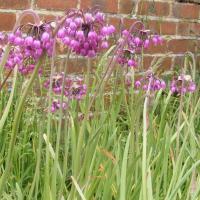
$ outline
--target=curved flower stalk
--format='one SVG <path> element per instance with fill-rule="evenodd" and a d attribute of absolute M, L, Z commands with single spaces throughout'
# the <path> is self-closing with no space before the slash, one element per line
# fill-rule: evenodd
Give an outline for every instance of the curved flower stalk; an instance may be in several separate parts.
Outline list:
<path fill-rule="evenodd" d="M 39 26 L 40 22 L 40 19 L 38 15 L 32 10 L 26 10 L 22 12 L 22 13 L 17 20 L 12 31 L 13 34 L 16 30 L 17 30 L 21 23 L 22 19 L 28 15 L 34 16 L 33 17 L 35 24 Z M 8 43 L 4 50 L 2 57 L 0 56 L 1 59 L 0 64 L 0 74 L 2 74 L 2 71 L 7 61 L 9 54 L 11 50 L 11 46 L 10 43 Z"/>

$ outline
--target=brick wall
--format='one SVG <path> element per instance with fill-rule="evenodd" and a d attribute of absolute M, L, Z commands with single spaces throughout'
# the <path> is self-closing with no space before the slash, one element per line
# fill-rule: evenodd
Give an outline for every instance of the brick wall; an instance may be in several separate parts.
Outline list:
<path fill-rule="evenodd" d="M 122 18 L 125 26 L 128 26 L 137 19 L 139 19 L 146 23 L 147 27 L 152 30 L 167 37 L 162 47 L 152 47 L 146 52 L 145 61 L 146 66 L 155 56 L 160 57 L 164 55 L 165 59 L 162 67 L 167 68 L 173 67 L 177 64 L 183 64 L 183 56 L 186 51 L 190 51 L 194 52 L 198 59 L 198 52 L 200 28 L 200 5 L 189 3 L 181 3 L 175 0 L 151 0 L 147 1 L 143 0 L 0 0 L 0 30 L 10 31 L 15 22 L 16 18 L 22 10 L 30 8 L 34 9 L 39 15 L 40 13 L 42 19 L 52 19 L 58 15 L 62 15 L 63 11 L 69 8 L 75 7 L 80 8 L 86 8 L 97 5 L 107 14 L 107 18 L 109 22 L 117 26 Z M 80 65 L 82 66 L 77 67 L 78 63 L 72 60 L 73 69 L 70 71 L 76 70 L 80 71 L 84 69 L 84 60 Z M 171 54 L 166 57 L 166 53 L 171 52 Z"/>

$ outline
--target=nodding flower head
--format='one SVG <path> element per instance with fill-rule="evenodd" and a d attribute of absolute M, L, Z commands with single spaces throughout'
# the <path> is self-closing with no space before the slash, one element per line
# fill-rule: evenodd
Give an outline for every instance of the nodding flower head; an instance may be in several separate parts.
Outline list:
<path fill-rule="evenodd" d="M 19 72 L 24 75 L 28 74 L 33 71 L 35 65 L 38 61 L 42 54 L 46 52 L 48 56 L 52 56 L 53 44 L 53 31 L 51 27 L 48 23 L 44 23 L 39 25 L 29 24 L 31 23 L 28 24 L 19 26 L 15 31 L 14 33 L 6 34 L 0 33 L 0 45 L 1 45 L 3 38 L 7 38 L 6 41 L 10 43 L 11 48 L 5 67 L 9 69 L 13 69 L 17 64 Z M 3 53 L 4 52 L 0 53 L 0 59 L 2 55 L 3 57 Z"/>
<path fill-rule="evenodd" d="M 65 102 L 65 101 L 61 103 L 60 100 L 56 99 L 54 99 L 51 106 L 51 112 L 54 113 L 60 110 L 61 108 L 63 111 L 67 110 L 68 106 L 67 102 Z"/>
<path fill-rule="evenodd" d="M 150 90 L 153 91 L 165 90 L 166 88 L 166 84 L 164 80 L 158 78 L 154 75 L 152 74 L 154 73 L 149 73 L 144 77 L 139 78 L 134 82 L 134 86 L 135 90 L 144 90 L 144 91 L 148 90 L 148 86 Z M 129 88 L 131 85 L 131 81 L 130 76 L 127 76 L 126 79 L 126 84 Z M 150 80 L 151 78 L 151 82 L 150 84 Z"/>
<path fill-rule="evenodd" d="M 79 100 L 83 99 L 86 94 L 87 90 L 86 84 L 84 84 L 84 80 L 80 77 L 76 76 L 76 77 L 71 76 L 67 76 L 64 80 L 64 77 L 63 73 L 59 74 L 57 74 L 53 76 L 53 83 L 52 88 L 55 95 L 61 95 L 62 91 L 63 81 L 64 81 L 64 96 L 68 98 L 68 100 L 74 100 L 72 99 Z M 48 80 L 44 83 L 44 87 L 47 89 L 48 89 L 50 84 L 50 80 Z"/>
<path fill-rule="evenodd" d="M 192 79 L 190 75 L 186 75 L 182 74 L 177 77 L 174 77 L 172 81 L 171 80 L 170 89 L 172 93 L 180 94 L 191 93 L 195 92 L 196 88 L 196 84 L 195 83 Z"/>
<path fill-rule="evenodd" d="M 58 39 L 65 45 L 70 48 L 74 52 L 79 55 L 85 56 L 88 57 L 94 57 L 100 52 L 104 49 L 106 49 L 110 46 L 108 44 L 108 39 L 115 31 L 115 27 L 111 25 L 106 24 L 106 22 L 105 15 L 98 10 L 92 10 L 85 12 L 81 10 L 74 10 L 69 13 L 68 14 L 64 23 L 59 29 L 57 35 Z"/>
<path fill-rule="evenodd" d="M 154 35 L 149 31 L 151 30 L 146 30 L 144 26 L 141 22 L 137 22 L 131 26 L 129 30 L 126 30 L 126 29 L 122 31 L 122 36 L 118 42 L 119 43 L 116 57 L 119 64 L 123 66 L 127 66 L 133 68 L 134 68 L 138 66 L 138 56 L 146 49 L 152 44 L 157 45 L 161 44 L 163 40 L 160 35 Z"/>

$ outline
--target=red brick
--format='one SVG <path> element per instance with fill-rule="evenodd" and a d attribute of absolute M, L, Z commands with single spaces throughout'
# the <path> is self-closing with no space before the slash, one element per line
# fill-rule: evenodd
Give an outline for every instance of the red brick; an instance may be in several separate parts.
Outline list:
<path fill-rule="evenodd" d="M 174 63 L 173 67 L 183 67 L 184 65 L 184 56 L 176 56 L 174 59 Z"/>
<path fill-rule="evenodd" d="M 28 15 L 21 20 L 21 24 L 34 23 L 34 20 L 32 16 L 30 15 Z"/>
<path fill-rule="evenodd" d="M 163 2 L 153 2 L 141 1 L 139 4 L 139 9 L 138 14 L 141 15 L 149 15 L 164 16 L 168 16 L 170 12 L 170 4 L 166 2 L 167 3 Z"/>
<path fill-rule="evenodd" d="M 107 0 L 81 0 L 81 8 L 84 9 L 95 7 L 97 7 L 104 12 L 111 13 L 117 13 L 118 11 L 118 0 L 111 0 L 113 1 Z"/>
<path fill-rule="evenodd" d="M 196 59 L 197 68 L 199 71 L 200 67 L 200 56 L 197 56 Z"/>
<path fill-rule="evenodd" d="M 163 58 L 164 57 L 160 58 L 164 60 L 161 62 L 161 67 L 160 65 L 159 70 L 160 68 L 164 70 L 168 70 L 171 69 L 172 65 L 173 61 L 172 63 L 172 58 L 170 57 L 165 57 Z"/>
<path fill-rule="evenodd" d="M 121 24 L 120 26 L 121 23 L 121 20 L 119 18 L 113 17 L 108 17 L 108 23 L 114 25 L 117 31 L 120 31 L 121 27 L 120 28 Z"/>
<path fill-rule="evenodd" d="M 155 46 L 152 42 L 150 45 L 148 49 L 144 51 L 146 52 L 145 53 L 155 54 L 158 53 L 159 54 L 160 53 L 164 53 L 168 52 L 167 43 L 167 42 L 168 41 L 164 40 L 162 45 L 159 45 Z"/>
<path fill-rule="evenodd" d="M 71 58 L 68 62 L 67 72 L 68 74 L 77 73 L 82 73 L 87 70 L 87 60 L 83 58 L 76 58 L 78 59 Z M 64 59 L 56 59 L 55 63 L 56 69 L 56 71 L 60 72 L 64 71 Z M 50 72 L 50 64 L 49 64 L 44 67 L 44 74 L 48 76 Z"/>
<path fill-rule="evenodd" d="M 41 21 L 46 22 L 55 21 L 57 16 L 53 15 L 40 15 Z"/>
<path fill-rule="evenodd" d="M 177 34 L 180 35 L 184 35 L 182 36 L 186 35 L 189 35 L 190 33 L 190 24 L 186 22 L 179 22 L 177 26 Z"/>
<path fill-rule="evenodd" d="M 172 64 L 172 58 L 170 57 L 163 57 L 165 58 L 161 57 L 163 58 L 159 57 L 156 57 L 158 59 L 163 59 L 159 68 L 159 72 L 161 72 L 171 68 Z M 151 65 L 152 62 L 155 57 L 155 56 L 144 56 L 144 69 L 147 69 L 152 66 Z"/>
<path fill-rule="evenodd" d="M 80 57 L 73 57 L 68 60 L 67 73 L 70 74 L 82 74 L 86 72 L 87 72 L 87 68 L 88 60 L 86 58 Z M 61 72 L 65 71 L 64 70 L 64 58 L 56 58 L 55 62 L 56 70 L 56 71 Z M 97 65 L 97 61 L 96 59 L 92 59 L 91 62 L 91 72 L 92 74 L 94 70 L 96 70 Z M 44 74 L 47 75 L 49 74 L 50 70 L 50 63 L 49 63 L 45 66 L 44 67 Z"/>
<path fill-rule="evenodd" d="M 77 2 L 79 1 L 75 0 L 36 0 L 36 7 L 50 10 L 66 10 L 72 8 L 76 8 L 77 6 Z"/>
<path fill-rule="evenodd" d="M 161 34 L 161 22 L 156 20 L 150 20 L 146 22 L 145 21 L 146 28 L 147 28 L 153 32 L 159 34 Z"/>
<path fill-rule="evenodd" d="M 1 18 L 0 23 L 0 30 L 4 31 L 8 31 L 12 30 L 16 21 L 16 15 L 12 13 L 0 13 L 0 20 Z"/>
<path fill-rule="evenodd" d="M 164 35 L 175 35 L 176 33 L 176 27 L 177 23 L 173 22 L 164 21 L 162 22 L 161 23 L 161 34 Z"/>
<path fill-rule="evenodd" d="M 125 28 L 126 29 L 130 29 L 132 25 L 138 21 L 139 20 L 128 18 L 124 18 L 122 19 L 123 25 L 123 30 Z"/>
<path fill-rule="evenodd" d="M 72 73 L 82 73 L 87 71 L 87 60 L 83 58 L 78 58 L 76 59 L 70 59 L 68 64 L 69 66 L 67 71 L 71 74 Z"/>
<path fill-rule="evenodd" d="M 167 43 L 169 51 L 175 53 L 184 53 L 188 51 L 190 51 L 194 52 L 196 48 L 197 45 L 195 40 L 179 39 L 175 39 L 168 41 L 168 45 Z"/>
<path fill-rule="evenodd" d="M 144 69 L 149 69 L 147 68 L 151 67 L 151 63 L 153 59 L 153 57 L 151 56 L 144 56 L 143 61 L 143 65 Z"/>
<path fill-rule="evenodd" d="M 26 9 L 30 7 L 30 0 L 0 0 L 0 8 L 7 9 Z"/>
<path fill-rule="evenodd" d="M 52 15 L 40 15 L 40 18 L 42 22 L 48 22 L 52 21 L 56 19 L 56 16 Z M 26 17 L 22 19 L 21 24 L 34 23 L 34 20 L 32 16 L 31 15 L 27 15 Z"/>
<path fill-rule="evenodd" d="M 139 20 L 128 18 L 122 18 L 112 17 L 108 17 L 108 23 L 114 25 L 118 31 L 126 29 L 129 29 L 134 23 L 138 21 Z"/>
<path fill-rule="evenodd" d="M 131 0 L 121 0 L 119 6 L 119 13 L 124 14 L 131 14 L 132 13 L 134 8 L 135 8 L 135 3 Z"/>
<path fill-rule="evenodd" d="M 175 35 L 176 33 L 176 25 L 178 25 L 174 22 L 162 21 L 154 20 L 150 20 L 145 23 L 147 28 L 153 32 L 158 34 L 167 35 Z"/>
<path fill-rule="evenodd" d="M 80 6 L 82 9 L 87 9 L 92 7 L 92 0 L 83 0 L 85 1 L 82 0 Z"/>
<path fill-rule="evenodd" d="M 190 30 L 189 31 L 190 35 L 192 35 L 199 36 L 200 34 L 200 24 L 198 23 L 191 23 L 190 26 Z"/>
<path fill-rule="evenodd" d="M 196 4 L 182 3 L 177 3 L 173 4 L 173 16 L 178 18 L 193 19 L 198 19 L 199 17 L 200 6 Z"/>

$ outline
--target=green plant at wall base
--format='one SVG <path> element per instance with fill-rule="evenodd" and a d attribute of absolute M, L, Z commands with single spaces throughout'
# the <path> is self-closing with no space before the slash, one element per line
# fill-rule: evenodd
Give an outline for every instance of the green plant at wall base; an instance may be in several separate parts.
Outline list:
<path fill-rule="evenodd" d="M 166 73 L 165 82 L 157 73 L 162 66 L 163 59 L 153 59 L 147 71 L 142 71 L 144 64 L 144 53 L 150 42 L 154 45 L 162 44 L 162 38 L 146 30 L 141 22 L 134 23 L 129 30 L 123 30 L 118 42 L 103 52 L 103 48 L 108 47 L 108 38 L 113 30 L 112 26 L 108 25 L 102 26 L 104 19 L 102 13 L 95 11 L 89 14 L 78 10 L 72 10 L 65 16 L 56 20 L 56 25 L 39 23 L 35 26 L 31 25 L 30 34 L 25 37 L 18 32 L 9 37 L 11 48 L 9 54 L 5 53 L 3 58 L 5 67 L 9 68 L 15 61 L 19 62 L 14 69 L 11 92 L 7 91 L 7 87 L 2 87 L 0 94 L 0 192 L 1 199 L 6 200 L 14 199 L 43 200 L 97 200 L 198 200 L 200 196 L 200 155 L 199 151 L 200 119 L 199 73 L 196 69 L 195 58 L 190 52 L 186 52 L 184 71 L 180 72 L 174 70 Z M 88 63 L 87 73 L 80 76 L 74 76 L 67 74 L 71 60 L 75 53 L 87 57 Z M 67 47 L 67 53 L 62 64 L 63 73 L 56 73 L 56 45 L 63 42 Z M 31 59 L 26 57 L 25 67 L 20 65 L 20 60 L 11 56 L 18 48 L 31 54 Z M 41 66 L 51 62 L 51 73 L 49 79 L 39 74 Z M 97 37 L 91 20 L 96 17 L 101 23 L 101 37 Z M 94 61 L 90 58 L 95 55 L 97 59 L 95 69 L 91 68 Z M 64 27 L 76 30 L 77 35 L 67 32 Z M 92 42 L 91 46 L 82 43 L 82 41 Z M 40 93 L 36 92 L 38 84 Z M 34 44 L 34 51 L 30 51 Z M 173 80 L 168 84 L 172 76 Z M 198 80 L 195 85 L 194 80 Z M 24 29 L 16 29 L 20 31 Z"/>

